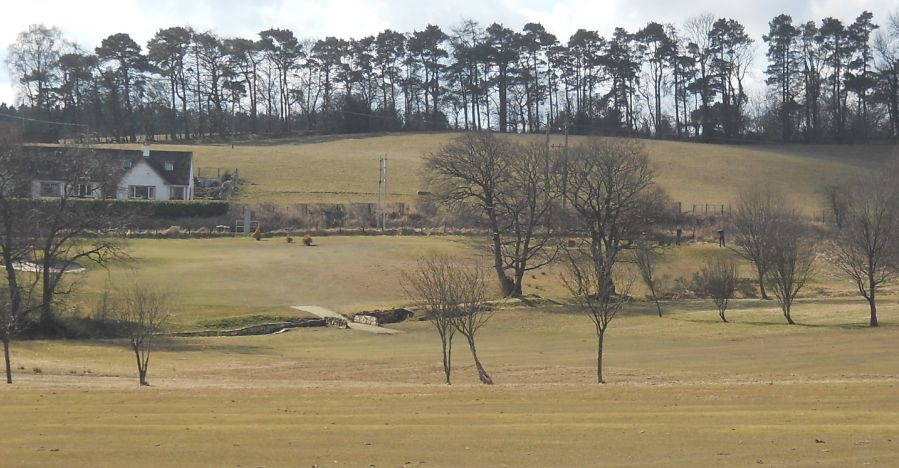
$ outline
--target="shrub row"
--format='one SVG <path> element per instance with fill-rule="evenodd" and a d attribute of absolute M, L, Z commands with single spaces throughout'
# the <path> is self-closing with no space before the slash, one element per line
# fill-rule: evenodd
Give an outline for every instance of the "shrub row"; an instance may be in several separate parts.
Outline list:
<path fill-rule="evenodd" d="M 67 201 L 80 209 L 115 217 L 167 218 L 166 219 L 195 217 L 204 218 L 218 217 L 228 214 L 230 206 L 228 202 L 207 200 L 197 201 L 164 201 L 71 199 Z M 51 209 L 60 201 L 53 199 L 36 199 L 26 201 L 32 204 L 39 210 Z"/>

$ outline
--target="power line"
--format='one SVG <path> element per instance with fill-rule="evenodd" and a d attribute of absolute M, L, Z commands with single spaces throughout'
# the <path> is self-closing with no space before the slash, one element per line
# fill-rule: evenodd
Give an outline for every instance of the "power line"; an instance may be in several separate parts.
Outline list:
<path fill-rule="evenodd" d="M 50 124 L 64 126 L 84 127 L 87 128 L 90 126 L 84 124 L 80 124 L 64 122 L 46 120 L 29 118 L 10 114 L 0 113 L 0 117 L 6 117 L 23 121 Z"/>

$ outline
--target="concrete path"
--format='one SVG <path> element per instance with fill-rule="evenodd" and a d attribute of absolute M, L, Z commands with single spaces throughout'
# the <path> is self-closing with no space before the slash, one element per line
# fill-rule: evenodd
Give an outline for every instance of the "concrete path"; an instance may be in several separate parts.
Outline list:
<path fill-rule="evenodd" d="M 351 329 L 370 333 L 388 335 L 400 334 L 402 331 L 377 326 L 355 323 L 347 320 L 348 327 Z M 292 306 L 293 309 L 310 313 L 322 318 L 329 317 L 340 318 L 345 320 L 347 318 L 329 309 L 317 306 Z"/>

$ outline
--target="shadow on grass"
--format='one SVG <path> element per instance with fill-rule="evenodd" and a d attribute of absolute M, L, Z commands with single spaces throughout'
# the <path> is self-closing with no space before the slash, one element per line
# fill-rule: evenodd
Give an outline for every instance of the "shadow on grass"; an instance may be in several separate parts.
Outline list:
<path fill-rule="evenodd" d="M 268 347 L 241 343 L 234 337 L 188 338 L 166 337 L 156 337 L 151 352 L 173 352 L 182 353 L 215 352 L 248 355 L 263 355 L 272 354 L 272 349 Z M 106 339 L 102 340 L 78 340 L 77 344 L 101 348 L 121 348 L 130 349 L 130 342 L 126 339 Z"/>

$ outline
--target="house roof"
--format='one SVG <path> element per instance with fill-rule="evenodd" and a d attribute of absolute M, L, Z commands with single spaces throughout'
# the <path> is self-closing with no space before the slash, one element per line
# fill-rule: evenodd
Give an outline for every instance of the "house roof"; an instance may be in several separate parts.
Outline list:
<path fill-rule="evenodd" d="M 193 153 L 181 151 L 167 151 L 151 150 L 149 157 L 144 158 L 141 149 L 129 150 L 100 148 L 93 150 L 95 155 L 102 160 L 110 160 L 120 167 L 124 167 L 125 161 L 131 161 L 133 166 L 140 161 L 146 162 L 169 185 L 189 185 L 192 177 L 191 166 Z M 28 150 L 36 154 L 46 155 L 50 153 L 62 154 L 64 148 L 41 146 L 28 147 Z M 52 179 L 58 179 L 62 177 L 52 173 L 53 169 L 49 168 L 34 176 L 39 178 Z M 166 163 L 171 163 L 173 170 L 166 170 Z"/>

